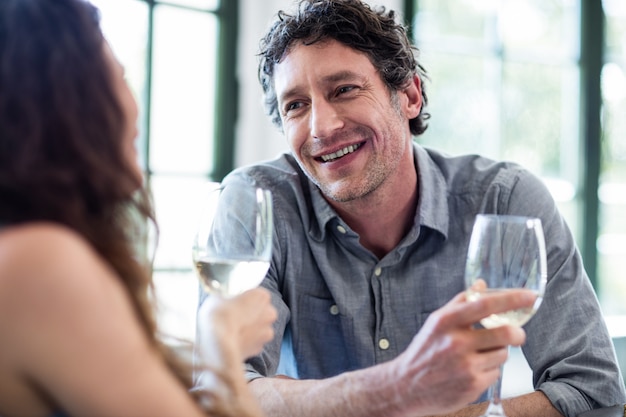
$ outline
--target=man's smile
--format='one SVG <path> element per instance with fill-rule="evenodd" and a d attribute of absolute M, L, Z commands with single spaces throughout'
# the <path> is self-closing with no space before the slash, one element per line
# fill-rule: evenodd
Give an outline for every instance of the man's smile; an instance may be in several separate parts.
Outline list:
<path fill-rule="evenodd" d="M 363 143 L 360 143 L 347 146 L 334 152 L 329 154 L 323 155 L 319 158 L 324 162 L 331 162 L 340 158 L 346 155 L 354 152 L 361 147 Z"/>

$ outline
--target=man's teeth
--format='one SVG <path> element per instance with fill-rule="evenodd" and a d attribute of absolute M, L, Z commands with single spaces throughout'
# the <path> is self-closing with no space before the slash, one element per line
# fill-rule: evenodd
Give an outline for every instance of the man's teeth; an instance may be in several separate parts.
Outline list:
<path fill-rule="evenodd" d="M 337 151 L 333 153 L 325 155 L 322 155 L 321 158 L 324 162 L 327 162 L 332 161 L 341 157 L 345 155 L 353 152 L 359 148 L 361 144 L 354 144 L 356 145 L 351 145 Z"/>

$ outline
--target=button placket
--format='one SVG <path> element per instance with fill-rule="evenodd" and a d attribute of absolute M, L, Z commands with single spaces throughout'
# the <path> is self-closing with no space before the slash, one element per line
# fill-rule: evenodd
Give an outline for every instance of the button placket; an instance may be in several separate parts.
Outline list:
<path fill-rule="evenodd" d="M 390 347 L 390 342 L 388 338 L 379 336 L 377 344 L 378 349 L 381 351 L 385 351 L 389 349 Z M 376 279 L 380 279 L 382 277 L 383 273 L 383 268 L 380 266 L 375 266 L 375 267 L 373 271 L 373 275 Z M 380 335 L 382 329 L 380 327 L 377 333 Z"/>

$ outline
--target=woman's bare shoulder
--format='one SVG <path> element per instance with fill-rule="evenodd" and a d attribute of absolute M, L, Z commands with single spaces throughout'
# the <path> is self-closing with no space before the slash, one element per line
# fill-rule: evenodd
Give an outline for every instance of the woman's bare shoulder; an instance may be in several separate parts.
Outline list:
<path fill-rule="evenodd" d="M 24 390 L 26 394 L 40 399 L 41 391 L 73 415 L 174 415 L 177 409 L 181 415 L 199 415 L 199 411 L 151 344 L 134 307 L 130 293 L 110 265 L 97 254 L 85 239 L 67 228 L 46 224 L 32 224 L 13 228 L 3 228 L 0 232 L 0 347 L 0 375 L 6 375 L 4 384 Z M 34 415 L 32 408 L 26 414 Z"/>
<path fill-rule="evenodd" d="M 97 296 L 99 288 L 106 287 L 119 289 L 119 282 L 109 267 L 84 238 L 69 228 L 57 224 L 41 222 L 9 227 L 0 230 L 0 313 L 17 312 L 35 307 L 39 309 L 56 306 L 62 306 L 69 301 L 81 297 Z"/>
<path fill-rule="evenodd" d="M 97 263 L 101 262 L 91 247 L 85 239 L 73 230 L 62 225 L 48 222 L 34 222 L 21 225 L 0 229 L 0 284 L 9 282 L 24 274 L 33 274 L 32 279 L 44 279 L 46 274 L 37 274 L 41 272 L 53 272 L 58 268 L 66 269 L 77 262 L 89 261 Z"/>
<path fill-rule="evenodd" d="M 75 250 L 80 246 L 88 246 L 86 240 L 73 230 L 63 225 L 50 222 L 32 222 L 13 226 L 5 227 L 0 230 L 0 262 L 16 261 L 18 256 L 27 256 L 31 257 L 36 256 L 45 255 L 52 252 L 57 255 L 62 251 L 69 249 Z"/>

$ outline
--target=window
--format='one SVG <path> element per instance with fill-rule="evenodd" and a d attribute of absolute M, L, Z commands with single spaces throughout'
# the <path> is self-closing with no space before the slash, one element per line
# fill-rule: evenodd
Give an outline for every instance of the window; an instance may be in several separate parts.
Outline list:
<path fill-rule="evenodd" d="M 599 211 L 599 235 L 597 239 L 598 259 L 599 294 L 605 310 L 608 314 L 626 314 L 626 281 L 624 277 L 624 260 L 626 256 L 626 122 L 624 116 L 626 112 L 626 3 L 619 0 L 603 0 L 603 6 L 606 17 L 604 64 L 602 70 L 602 147 L 598 197 L 600 202 Z"/>
<path fill-rule="evenodd" d="M 220 122 L 229 123 L 228 104 L 219 101 L 229 94 L 220 88 L 229 88 L 228 77 L 218 85 L 216 81 L 221 73 L 235 73 L 223 66 L 234 65 L 227 57 L 220 56 L 221 52 L 235 49 L 227 46 L 234 43 L 228 31 L 237 25 L 227 23 L 235 14 L 237 8 L 217 0 L 91 0 L 101 11 L 103 31 L 117 57 L 125 67 L 128 81 L 136 96 L 140 110 L 140 125 L 139 152 L 147 180 L 152 190 L 160 233 L 154 261 L 154 277 L 158 300 L 161 305 L 159 323 L 164 333 L 188 339 L 193 338 L 198 284 L 192 270 L 190 247 L 194 231 L 197 187 L 209 178 L 218 178 L 219 172 L 232 168 L 228 153 L 233 141 Z M 223 137 L 218 149 L 214 138 L 219 134 Z"/>
<path fill-rule="evenodd" d="M 606 16 L 606 37 L 602 37 L 602 8 L 599 3 L 570 0 L 419 0 L 414 3 L 416 10 L 413 33 L 421 53 L 421 61 L 433 78 L 426 85 L 432 117 L 428 131 L 417 139 L 420 143 L 454 153 L 479 153 L 498 159 L 512 160 L 525 166 L 543 179 L 555 198 L 582 250 L 587 268 L 606 315 L 626 315 L 626 281 L 622 278 L 623 261 L 626 250 L 626 152 L 626 123 L 622 116 L 626 111 L 626 5 L 622 0 L 606 0 L 602 2 Z M 606 52 L 602 75 L 602 110 L 587 95 L 594 81 L 599 83 L 599 74 L 588 73 L 594 64 L 592 55 L 586 54 L 586 50 L 601 51 L 604 43 Z M 602 111 L 602 139 L 587 135 L 584 124 Z M 588 150 L 601 148 L 601 159 Z M 581 7 L 596 7 L 596 14 Z"/>
<path fill-rule="evenodd" d="M 421 50 L 421 60 L 433 78 L 426 85 L 432 117 L 428 132 L 417 140 L 421 143 L 456 153 L 480 153 L 496 159 L 512 160 L 525 166 L 544 178 L 574 229 L 577 223 L 575 194 L 578 165 L 573 149 L 577 149 L 578 131 L 574 121 L 578 119 L 578 89 L 576 43 L 577 35 L 576 19 L 577 11 L 572 1 L 534 1 L 420 0 L 414 30 L 417 45 Z"/>

